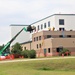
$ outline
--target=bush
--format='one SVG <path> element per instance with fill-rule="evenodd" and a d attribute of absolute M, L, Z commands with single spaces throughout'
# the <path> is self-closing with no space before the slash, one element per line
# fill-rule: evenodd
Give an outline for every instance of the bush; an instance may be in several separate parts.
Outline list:
<path fill-rule="evenodd" d="M 36 58 L 36 51 L 34 50 L 30 50 L 29 53 L 29 57 L 32 58 Z"/>
<path fill-rule="evenodd" d="M 21 52 L 21 56 L 24 56 L 24 58 L 36 58 L 36 51 L 34 50 L 25 50 Z"/>
<path fill-rule="evenodd" d="M 25 57 L 23 58 L 28 58 L 29 56 L 29 50 L 25 50 L 21 52 L 21 55 Z"/>
<path fill-rule="evenodd" d="M 16 43 L 12 48 L 11 53 L 14 54 L 15 58 L 19 58 L 20 54 L 21 56 L 22 48 L 19 43 Z"/>
<path fill-rule="evenodd" d="M 14 56 L 14 58 L 19 58 L 20 54 L 13 54 Z"/>
<path fill-rule="evenodd" d="M 59 52 L 60 57 L 63 53 L 65 57 L 66 56 L 68 55 L 69 56 L 71 52 L 67 49 L 63 48 L 64 49 Z"/>

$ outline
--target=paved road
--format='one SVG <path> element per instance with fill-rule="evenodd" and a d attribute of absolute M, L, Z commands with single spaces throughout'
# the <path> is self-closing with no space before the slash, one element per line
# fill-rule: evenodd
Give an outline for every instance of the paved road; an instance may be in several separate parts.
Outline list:
<path fill-rule="evenodd" d="M 60 59 L 64 59 L 75 58 L 75 57 L 71 57 L 73 56 L 69 57 L 58 57 L 46 58 L 42 58 L 30 59 L 22 59 L 10 60 L 6 60 L 0 61 L 0 63 L 4 63 L 15 62 L 19 62 L 26 61 L 30 61 L 43 60 L 49 60 Z"/>

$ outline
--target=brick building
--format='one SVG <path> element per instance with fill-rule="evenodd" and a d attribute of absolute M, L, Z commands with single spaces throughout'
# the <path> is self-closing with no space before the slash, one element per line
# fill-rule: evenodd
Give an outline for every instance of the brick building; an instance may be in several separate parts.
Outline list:
<path fill-rule="evenodd" d="M 65 48 L 71 51 L 71 55 L 75 55 L 75 31 L 43 31 L 35 33 L 32 35 L 32 43 L 31 41 L 26 43 L 26 42 L 20 45 L 24 48 L 22 49 L 30 49 L 28 50 L 32 49 L 36 50 L 37 56 L 37 57 L 40 56 L 58 56 L 58 54 L 61 48 Z"/>

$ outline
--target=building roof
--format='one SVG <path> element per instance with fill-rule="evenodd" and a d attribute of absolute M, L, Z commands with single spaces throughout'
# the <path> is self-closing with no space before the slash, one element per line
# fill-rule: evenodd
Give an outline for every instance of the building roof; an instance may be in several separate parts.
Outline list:
<path fill-rule="evenodd" d="M 41 21 L 53 16 L 57 15 L 66 16 L 75 16 L 75 14 L 54 14 L 49 16 L 48 16 L 44 18 L 33 23 L 31 25 Z"/>
<path fill-rule="evenodd" d="M 48 18 L 56 15 L 59 16 L 59 15 L 64 16 L 75 16 L 75 14 L 54 14 L 49 16 L 48 16 L 42 19 L 30 24 L 31 25 L 35 24 L 35 23 L 39 22 Z M 9 26 L 27 26 L 29 25 L 24 25 L 16 24 L 12 24 Z"/>
<path fill-rule="evenodd" d="M 27 26 L 29 25 L 25 25 L 17 24 L 12 24 L 9 26 Z"/>
<path fill-rule="evenodd" d="M 28 41 L 26 42 L 20 43 L 20 45 L 27 44 L 27 43 L 31 43 L 33 41 Z"/>

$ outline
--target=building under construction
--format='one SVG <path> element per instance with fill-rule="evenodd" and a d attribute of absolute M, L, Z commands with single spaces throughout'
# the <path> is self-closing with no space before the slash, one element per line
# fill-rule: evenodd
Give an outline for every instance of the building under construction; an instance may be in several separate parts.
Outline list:
<path fill-rule="evenodd" d="M 22 32 L 12 44 L 15 44 L 17 42 L 21 43 L 21 45 L 23 49 L 24 50 L 28 49 L 29 50 L 33 49 L 36 50 L 37 56 L 58 56 L 61 49 L 63 48 L 67 48 L 69 51 L 70 49 L 71 55 L 75 55 L 75 14 L 55 14 L 50 16 L 49 16 L 38 21 L 31 24 L 30 24 L 31 26 L 35 26 L 35 30 L 32 30 L 34 31 L 30 33 L 28 32 Z M 23 28 L 23 27 L 27 27 L 28 25 L 11 25 L 11 32 L 12 38 L 16 33 L 17 32 Z"/>
<path fill-rule="evenodd" d="M 37 56 L 37 57 L 42 56 L 58 56 L 61 49 L 64 48 L 68 49 L 71 53 L 71 55 L 75 55 L 75 31 L 43 31 L 36 33 L 32 35 L 32 41 L 26 42 L 21 44 L 21 45 L 23 49 L 24 50 L 28 49 L 29 50 L 33 49 L 36 50 Z"/>

